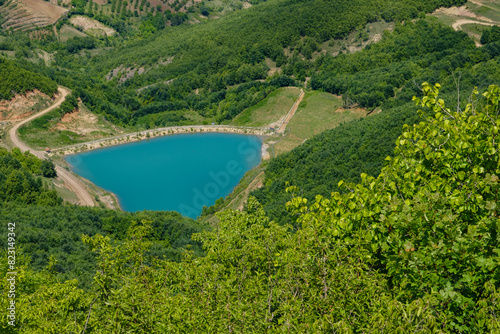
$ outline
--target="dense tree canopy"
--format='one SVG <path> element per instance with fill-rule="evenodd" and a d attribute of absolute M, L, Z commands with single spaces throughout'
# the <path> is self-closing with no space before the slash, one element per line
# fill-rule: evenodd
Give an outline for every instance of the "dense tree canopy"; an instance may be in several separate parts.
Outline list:
<path fill-rule="evenodd" d="M 53 265 L 53 272 L 62 280 L 78 278 L 80 286 L 89 287 L 95 267 L 95 261 L 88 250 L 81 242 L 81 234 L 94 235 L 98 233 L 106 234 L 116 240 L 123 240 L 132 221 L 138 221 L 144 219 L 151 221 L 153 243 L 148 256 L 158 258 L 166 257 L 171 260 L 181 260 L 182 249 L 189 246 L 198 255 L 202 254 L 199 244 L 190 239 L 190 235 L 207 228 L 204 224 L 198 223 L 175 212 L 162 212 L 148 211 L 132 213 L 99 208 L 88 208 L 71 205 L 63 205 L 62 200 L 54 189 L 50 188 L 39 176 L 56 177 L 53 161 L 41 160 L 29 153 L 23 153 L 17 148 L 9 151 L 0 147 L 0 225 L 6 231 L 9 222 L 17 222 L 16 237 L 22 251 L 30 256 L 31 266 L 39 270 L 48 267 L 51 257 L 58 263 Z M 7 238 L 1 238 L 0 247 L 5 250 L 7 243 Z"/>

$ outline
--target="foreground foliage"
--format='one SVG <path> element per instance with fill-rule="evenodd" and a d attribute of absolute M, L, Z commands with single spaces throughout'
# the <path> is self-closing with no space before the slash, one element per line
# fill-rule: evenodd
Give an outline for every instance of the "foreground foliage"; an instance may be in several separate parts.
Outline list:
<path fill-rule="evenodd" d="M 195 235 L 194 239 L 203 243 L 207 256 L 200 258 L 188 252 L 180 263 L 158 260 L 148 263 L 146 253 L 150 243 L 151 224 L 145 220 L 130 227 L 126 243 L 114 244 L 104 236 L 83 237 L 84 241 L 99 259 L 91 293 L 77 289 L 74 281 L 58 282 L 46 271 L 37 273 L 22 265 L 18 279 L 18 320 L 25 333 L 84 332 L 88 333 L 131 332 L 140 333 L 247 332 L 414 332 L 425 333 L 458 332 L 466 333 L 497 332 L 500 328 L 497 285 L 500 279 L 499 221 L 498 216 L 499 164 L 498 143 L 499 87 L 491 86 L 480 99 L 475 91 L 464 110 L 452 111 L 438 95 L 440 87 L 423 84 L 423 99 L 415 98 L 422 121 L 414 126 L 406 126 L 393 154 L 377 178 L 363 174 L 361 184 L 345 184 L 346 194 L 335 192 L 328 198 L 319 196 L 311 203 L 297 195 L 287 204 L 296 221 L 296 227 L 281 225 L 267 218 L 261 206 L 251 197 L 247 212 L 227 211 L 219 214 L 220 224 L 216 230 Z M 3 279 L 3 297 L 7 290 Z"/>

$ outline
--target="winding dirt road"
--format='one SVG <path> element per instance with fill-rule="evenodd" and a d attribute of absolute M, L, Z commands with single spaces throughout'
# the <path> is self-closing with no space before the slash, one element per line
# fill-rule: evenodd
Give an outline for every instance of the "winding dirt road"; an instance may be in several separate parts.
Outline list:
<path fill-rule="evenodd" d="M 18 138 L 17 131 L 21 126 L 43 115 L 60 106 L 69 92 L 63 87 L 58 88 L 59 96 L 55 102 L 49 107 L 23 120 L 12 127 L 9 131 L 9 136 L 14 146 L 19 148 L 22 152 L 29 151 L 40 159 L 46 159 L 45 152 L 33 150 Z M 60 166 L 56 165 L 57 174 L 64 182 L 67 188 L 75 193 L 79 201 L 79 205 L 90 206 L 94 206 L 94 202 L 82 183 L 77 178 Z"/>

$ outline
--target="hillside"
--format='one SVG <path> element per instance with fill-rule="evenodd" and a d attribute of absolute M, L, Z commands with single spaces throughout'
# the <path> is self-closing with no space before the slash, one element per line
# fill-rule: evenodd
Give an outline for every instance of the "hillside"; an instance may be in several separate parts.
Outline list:
<path fill-rule="evenodd" d="M 155 240 L 150 255 L 161 258 L 165 256 L 172 260 L 180 260 L 182 253 L 181 249 L 192 244 L 192 249 L 201 254 L 200 246 L 190 240 L 190 234 L 208 228 L 175 212 L 145 212 L 130 213 L 99 208 L 81 207 L 73 205 L 63 205 L 62 200 L 54 189 L 50 179 L 57 177 L 53 165 L 47 160 L 41 160 L 30 154 L 22 154 L 17 148 L 10 151 L 0 147 L 0 225 L 6 227 L 9 222 L 17 222 L 16 236 L 20 253 L 30 256 L 30 266 L 37 270 L 41 270 L 47 267 L 51 261 L 55 261 L 53 271 L 62 280 L 78 279 L 80 287 L 89 288 L 95 268 L 95 261 L 86 247 L 82 244 L 81 235 L 105 234 L 115 240 L 123 240 L 126 236 L 126 230 L 136 222 L 143 220 L 151 221 L 154 227 Z M 0 242 L 1 249 L 7 249 L 7 239 L 3 238 Z"/>
<path fill-rule="evenodd" d="M 1 27 L 6 30 L 23 30 L 21 31 L 30 30 L 55 24 L 60 18 L 68 12 L 68 10 L 64 8 L 48 2 L 40 0 L 9 0 L 2 3 L 0 3 L 0 17 Z"/>
<path fill-rule="evenodd" d="M 497 115 L 500 87 L 491 85 L 482 95 L 475 91 L 476 104 L 468 104 L 460 113 L 440 99 L 438 86 L 424 83 L 422 99 L 416 98 L 421 122 L 415 126 L 405 126 L 392 155 L 378 177 L 363 175 L 360 184 L 345 184 L 346 194 L 336 192 L 327 197 L 318 196 L 311 202 L 296 195 L 287 206 L 294 215 L 294 228 L 271 221 L 254 199 L 250 199 L 247 212 L 227 211 L 219 215 L 221 220 L 217 230 L 194 234 L 194 239 L 202 243 L 207 256 L 196 257 L 189 253 L 179 262 L 160 260 L 148 261 L 149 237 L 154 230 L 149 222 L 132 225 L 123 243 L 113 243 L 101 235 L 81 237 L 98 259 L 93 288 L 90 292 L 77 288 L 75 281 L 58 282 L 52 273 L 54 262 L 44 272 L 33 271 L 22 256 L 18 262 L 23 274 L 16 280 L 17 306 L 16 321 L 23 323 L 23 333 L 38 333 L 56 331 L 106 333 L 116 328 L 137 333 L 192 332 L 313 332 L 341 332 L 494 333 L 500 329 L 500 323 L 495 315 L 499 311 L 497 283 L 500 273 L 498 264 L 498 210 L 497 201 L 499 165 Z M 6 279 L 0 285 L 5 292 L 9 286 Z M 5 316 L 0 325 L 10 330 Z M 7 297 L 0 301 L 7 308 Z"/>
<path fill-rule="evenodd" d="M 400 20 L 415 18 L 422 12 L 430 12 L 442 5 L 460 4 L 464 1 L 426 1 L 415 3 L 403 0 L 379 1 L 337 1 L 334 7 L 328 1 L 308 1 L 274 0 L 261 3 L 244 10 L 239 10 L 219 18 L 193 25 L 172 26 L 161 29 L 154 28 L 156 14 L 143 21 L 138 29 L 94 16 L 98 20 L 115 29 L 122 38 L 131 38 L 126 44 L 114 39 L 92 41 L 76 37 L 68 39 L 65 53 L 59 48 L 53 57 L 65 69 L 51 69 L 51 74 L 61 84 L 74 90 L 86 105 L 116 124 L 146 128 L 207 122 L 227 123 L 247 107 L 256 104 L 278 87 L 296 85 L 312 75 L 315 70 L 315 61 L 311 58 L 324 42 L 340 40 L 368 22 Z M 268 63 L 280 68 L 285 77 L 267 77 L 271 73 Z M 56 48 L 40 45 L 48 50 Z M 299 83 L 292 81 L 288 77 L 294 77 Z M 75 76 L 68 76 L 68 69 Z M 82 72 L 83 67 L 91 70 Z"/>

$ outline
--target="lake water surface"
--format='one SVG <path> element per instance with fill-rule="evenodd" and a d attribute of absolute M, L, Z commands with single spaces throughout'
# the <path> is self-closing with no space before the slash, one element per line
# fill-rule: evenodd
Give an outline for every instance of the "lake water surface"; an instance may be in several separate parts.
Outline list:
<path fill-rule="evenodd" d="M 260 163 L 262 142 L 259 137 L 246 135 L 211 133 L 202 134 L 179 134 L 95 150 L 66 157 L 66 161 L 71 165 L 72 171 L 88 179 L 98 186 L 113 193 L 118 197 L 121 208 L 126 211 L 153 210 L 175 210 L 194 219 L 200 214 L 203 206 L 213 205 L 218 198 L 227 196 L 238 183 L 246 172 Z"/>

